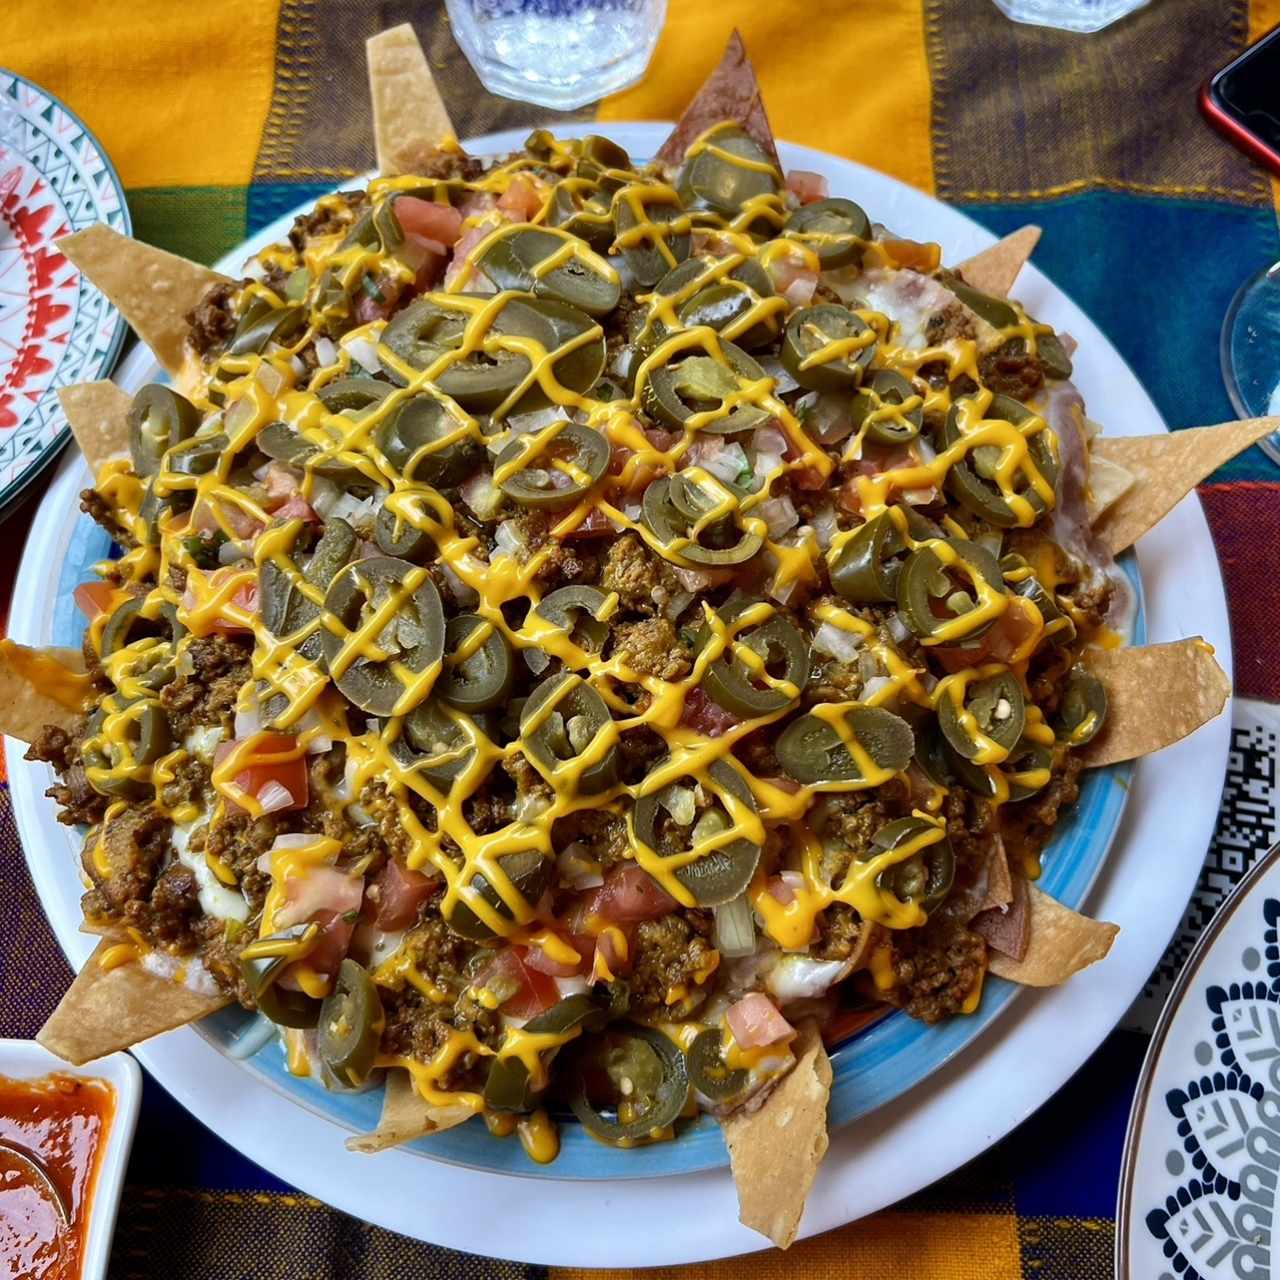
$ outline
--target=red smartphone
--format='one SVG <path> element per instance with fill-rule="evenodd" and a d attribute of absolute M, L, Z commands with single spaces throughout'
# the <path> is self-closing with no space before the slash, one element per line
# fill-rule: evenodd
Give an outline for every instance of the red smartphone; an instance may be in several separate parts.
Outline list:
<path fill-rule="evenodd" d="M 1199 96 L 1200 107 L 1211 124 L 1242 150 L 1280 175 L 1280 26 L 1246 50 L 1202 85 Z"/>

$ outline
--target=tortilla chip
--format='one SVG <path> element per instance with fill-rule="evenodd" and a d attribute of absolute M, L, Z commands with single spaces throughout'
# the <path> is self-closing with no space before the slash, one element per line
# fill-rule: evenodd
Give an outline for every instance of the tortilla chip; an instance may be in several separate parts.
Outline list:
<path fill-rule="evenodd" d="M 0 732 L 29 744 L 33 743 L 47 724 L 70 731 L 81 717 L 84 701 L 90 691 L 90 682 L 84 671 L 83 655 L 78 650 L 57 648 L 33 649 L 6 639 L 0 642 Z"/>
<path fill-rule="evenodd" d="M 1016 961 L 1025 958 L 1030 942 L 1030 906 L 1025 877 L 1019 876 L 1011 879 L 1010 897 L 1004 905 L 992 907 L 979 913 L 969 922 L 969 928 L 983 938 L 992 950 Z"/>
<path fill-rule="evenodd" d="M 1031 255 L 1042 234 L 1041 227 L 1028 225 L 1004 237 L 995 244 L 959 264 L 956 269 L 970 286 L 983 292 L 1000 297 L 1007 297 L 1021 268 Z"/>
<path fill-rule="evenodd" d="M 1090 451 L 1089 470 L 1086 498 L 1086 513 L 1090 524 L 1096 526 L 1102 515 L 1117 503 L 1136 484 L 1136 478 L 1131 471 L 1101 454 Z"/>
<path fill-rule="evenodd" d="M 1028 886 L 1030 929 L 1028 946 L 1022 959 L 1016 960 L 994 951 L 989 954 L 988 970 L 997 976 L 1029 986 L 1043 987 L 1060 985 L 1077 972 L 1106 956 L 1119 930 L 1116 925 L 1091 919 L 1064 906 L 1034 886 Z"/>
<path fill-rule="evenodd" d="M 1280 428 L 1280 417 L 1272 416 L 1140 437 L 1098 437 L 1092 444 L 1093 456 L 1121 466 L 1134 475 L 1136 481 L 1103 515 L 1094 528 L 1113 555 L 1118 555 L 1158 522 L 1201 481 L 1244 449 Z"/>
<path fill-rule="evenodd" d="M 767 1236 L 777 1247 L 785 1249 L 795 1240 L 807 1195 L 828 1145 L 827 1110 L 833 1071 L 816 1026 L 806 1023 L 793 1046 L 798 1062 L 755 1112 L 739 1111 L 721 1121 L 739 1197 L 741 1223 Z"/>
<path fill-rule="evenodd" d="M 73 1065 L 78 1066 L 195 1021 L 226 1006 L 230 1000 L 223 994 L 204 994 L 150 972 L 137 963 L 125 963 L 109 970 L 101 968 L 99 957 L 116 942 L 109 938 L 102 940 L 36 1038 L 47 1049 Z"/>
<path fill-rule="evenodd" d="M 739 32 L 734 29 L 722 59 L 704 83 L 655 157 L 659 162 L 674 166 L 681 164 L 689 145 L 709 127 L 726 120 L 733 120 L 762 147 L 774 165 L 782 170 L 758 81 Z"/>
<path fill-rule="evenodd" d="M 1198 636 L 1171 643 L 1108 650 L 1088 648 L 1082 656 L 1082 662 L 1106 687 L 1108 698 L 1107 720 L 1098 735 L 1078 751 L 1086 767 L 1097 767 L 1143 756 L 1181 740 L 1221 713 L 1230 692 L 1230 682 L 1215 658 L 1212 647 Z"/>
<path fill-rule="evenodd" d="M 1010 871 L 1008 854 L 1002 837 L 997 834 L 994 838 L 985 863 L 986 881 L 985 893 L 981 909 L 1006 908 L 1014 901 L 1015 891 L 1014 878 Z"/>
<path fill-rule="evenodd" d="M 405 23 L 372 36 L 366 44 L 378 170 L 388 176 L 421 172 L 440 151 L 456 148 L 455 131 L 412 25 Z"/>
<path fill-rule="evenodd" d="M 454 1127 L 472 1117 L 476 1112 L 468 1106 L 435 1107 L 426 1102 L 414 1087 L 410 1074 L 403 1070 L 392 1070 L 387 1073 L 382 1110 L 377 1128 L 370 1133 L 348 1139 L 346 1145 L 349 1150 L 364 1153 L 374 1153 L 412 1141 L 418 1138 Z"/>
<path fill-rule="evenodd" d="M 194 309 L 212 284 L 226 282 L 228 278 L 206 267 L 116 232 L 99 223 L 56 241 L 61 252 L 116 306 L 139 337 L 171 375 L 181 370 L 184 343 L 189 330 L 185 316 Z"/>
<path fill-rule="evenodd" d="M 125 455 L 128 450 L 128 432 L 127 415 L 132 398 L 109 379 L 70 385 L 58 389 L 58 398 L 74 437 L 94 473 L 109 458 Z"/>

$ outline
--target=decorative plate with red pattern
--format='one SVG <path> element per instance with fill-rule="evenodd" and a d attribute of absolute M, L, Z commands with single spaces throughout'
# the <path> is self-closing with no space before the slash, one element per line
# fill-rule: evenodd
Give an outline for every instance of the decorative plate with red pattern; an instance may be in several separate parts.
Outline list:
<path fill-rule="evenodd" d="M 107 157 L 83 123 L 61 103 L 19 75 L 0 69 L 0 508 L 7 506 L 59 451 L 69 433 L 55 393 L 60 386 L 109 376 L 126 334 L 124 318 L 56 249 L 57 238 L 101 221 L 127 235 L 131 222 L 121 185 Z"/>

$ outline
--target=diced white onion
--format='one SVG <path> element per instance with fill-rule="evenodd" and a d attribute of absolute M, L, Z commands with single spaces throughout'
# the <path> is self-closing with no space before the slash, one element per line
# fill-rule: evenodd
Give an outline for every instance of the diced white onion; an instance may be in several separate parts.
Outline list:
<path fill-rule="evenodd" d="M 477 591 L 465 582 L 447 562 L 443 560 L 439 562 L 447 586 L 453 597 L 455 603 L 462 607 L 469 607 L 479 602 L 479 596 Z"/>
<path fill-rule="evenodd" d="M 700 465 L 721 480 L 727 482 L 733 482 L 744 472 L 749 472 L 753 469 L 743 447 L 735 442 L 714 455 L 703 460 Z"/>
<path fill-rule="evenodd" d="M 809 403 L 803 419 L 805 433 L 821 444 L 834 444 L 852 434 L 855 429 L 847 396 L 821 395 L 815 393 L 810 397 L 805 397 L 799 404 Z"/>
<path fill-rule="evenodd" d="M 800 385 L 776 356 L 768 356 L 758 361 L 765 374 L 775 380 L 775 394 L 784 395 L 797 389 Z"/>
<path fill-rule="evenodd" d="M 344 348 L 352 359 L 370 373 L 375 373 L 379 371 L 380 367 L 375 343 L 366 336 L 348 337 L 343 343 Z"/>
<path fill-rule="evenodd" d="M 259 709 L 255 701 L 252 707 L 245 709 L 237 709 L 234 718 L 234 738 L 239 739 L 247 738 L 262 728 Z"/>
<path fill-rule="evenodd" d="M 689 826 L 694 822 L 696 814 L 696 805 L 694 792 L 690 789 L 673 784 L 669 784 L 658 793 L 658 800 L 671 816 L 676 825 Z"/>
<path fill-rule="evenodd" d="M 780 1002 L 820 996 L 847 974 L 846 961 L 835 960 L 823 961 L 800 955 L 786 955 L 774 966 L 765 979 L 766 989 Z"/>
<path fill-rule="evenodd" d="M 250 549 L 245 543 L 238 540 L 230 539 L 218 547 L 217 556 L 220 565 L 227 566 L 233 565 L 242 560 L 248 559 L 251 553 Z"/>
<path fill-rule="evenodd" d="M 885 675 L 875 675 L 865 681 L 861 691 L 861 700 L 865 701 L 876 695 L 880 690 L 890 686 L 894 683 L 893 678 Z"/>
<path fill-rule="evenodd" d="M 603 877 L 598 863 L 590 856 L 590 852 L 585 844 L 575 841 L 566 846 L 557 856 L 557 868 L 561 882 L 576 890 L 584 890 L 598 887 L 603 884 Z"/>
<path fill-rule="evenodd" d="M 566 977 L 554 976 L 553 980 L 562 999 L 572 995 L 587 993 L 588 983 L 585 977 L 581 975 L 571 975 Z"/>
<path fill-rule="evenodd" d="M 786 495 L 769 499 L 759 505 L 757 512 L 761 518 L 765 520 L 770 538 L 776 540 L 793 528 L 799 523 L 799 516 L 790 498 Z"/>
<path fill-rule="evenodd" d="M 516 434 L 532 433 L 563 419 L 565 415 L 563 410 L 553 406 L 507 417 L 507 424 Z"/>
<path fill-rule="evenodd" d="M 314 348 L 319 366 L 323 368 L 336 364 L 338 360 L 338 348 L 331 339 L 322 335 L 315 339 Z"/>
<path fill-rule="evenodd" d="M 256 380 L 270 396 L 276 396 L 285 384 L 284 375 L 270 363 L 264 361 L 259 364 L 256 374 Z"/>
<path fill-rule="evenodd" d="M 829 548 L 838 530 L 837 520 L 834 508 L 827 504 L 813 512 L 812 521 L 816 539 L 820 548 L 825 551 Z"/>
<path fill-rule="evenodd" d="M 244 276 L 255 281 L 260 282 L 265 279 L 265 265 L 255 257 L 250 259 L 243 264 L 242 271 Z"/>
<path fill-rule="evenodd" d="M 889 634 L 895 643 L 901 645 L 906 643 L 911 637 L 911 630 L 899 613 L 895 612 L 889 618 L 886 625 Z"/>
<path fill-rule="evenodd" d="M 756 947 L 756 938 L 754 916 L 745 892 L 731 901 L 714 908 L 713 943 L 723 956 L 734 958 L 752 955 Z"/>
<path fill-rule="evenodd" d="M 483 520 L 491 518 L 503 502 L 503 493 L 494 482 L 491 472 L 482 468 L 476 472 L 464 482 L 460 488 L 460 495 L 463 501 L 477 517 Z"/>
<path fill-rule="evenodd" d="M 303 848 L 314 845 L 319 837 L 312 833 L 286 833 L 277 836 L 272 843 L 271 850 L 283 850 Z M 260 870 L 269 871 L 269 853 L 261 856 L 259 862 Z M 266 866 L 261 865 L 264 857 L 268 860 Z"/>
<path fill-rule="evenodd" d="M 257 798 L 264 813 L 274 813 L 290 807 L 293 803 L 293 798 L 289 790 L 277 781 L 271 780 L 264 785 L 259 792 Z"/>
<path fill-rule="evenodd" d="M 300 379 L 306 375 L 306 367 L 302 360 L 296 355 L 292 355 L 289 359 L 290 366 L 296 377 Z"/>
<path fill-rule="evenodd" d="M 682 590 L 677 592 L 673 592 L 663 607 L 662 611 L 665 618 L 674 621 L 689 605 L 694 599 L 694 592 Z"/>
<path fill-rule="evenodd" d="M 370 528 L 376 513 L 377 503 L 372 496 L 361 499 L 342 491 L 331 505 L 327 514 L 345 520 L 355 529 L 362 532 Z"/>
<path fill-rule="evenodd" d="M 862 635 L 843 629 L 829 622 L 822 622 L 814 633 L 812 646 L 815 651 L 846 663 L 853 662 L 857 656 L 857 652 L 863 641 Z"/>
<path fill-rule="evenodd" d="M 526 552 L 526 545 L 519 533 L 515 522 L 511 520 L 500 522 L 495 532 L 494 549 L 496 553 L 505 554 L 517 560 L 521 559 Z"/>

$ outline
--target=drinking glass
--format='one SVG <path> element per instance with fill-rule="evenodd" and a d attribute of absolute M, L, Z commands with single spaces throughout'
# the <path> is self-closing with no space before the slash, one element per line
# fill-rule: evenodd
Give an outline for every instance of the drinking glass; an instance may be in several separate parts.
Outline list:
<path fill-rule="evenodd" d="M 445 0 L 455 37 L 486 88 L 492 93 L 561 110 L 574 109 L 636 83 L 645 72 L 665 18 L 667 0 Z"/>
<path fill-rule="evenodd" d="M 1220 351 L 1223 376 L 1229 396 L 1236 411 L 1242 417 L 1280 416 L 1280 262 L 1276 262 L 1245 281 L 1231 302 L 1222 329 Z M 1273 460 L 1280 462 L 1280 433 L 1275 433 L 1258 443 Z"/>
<path fill-rule="evenodd" d="M 1143 7 L 1149 0 L 993 0 L 998 8 L 1008 17 L 1015 21 L 1080 33 L 1096 32 Z"/>

